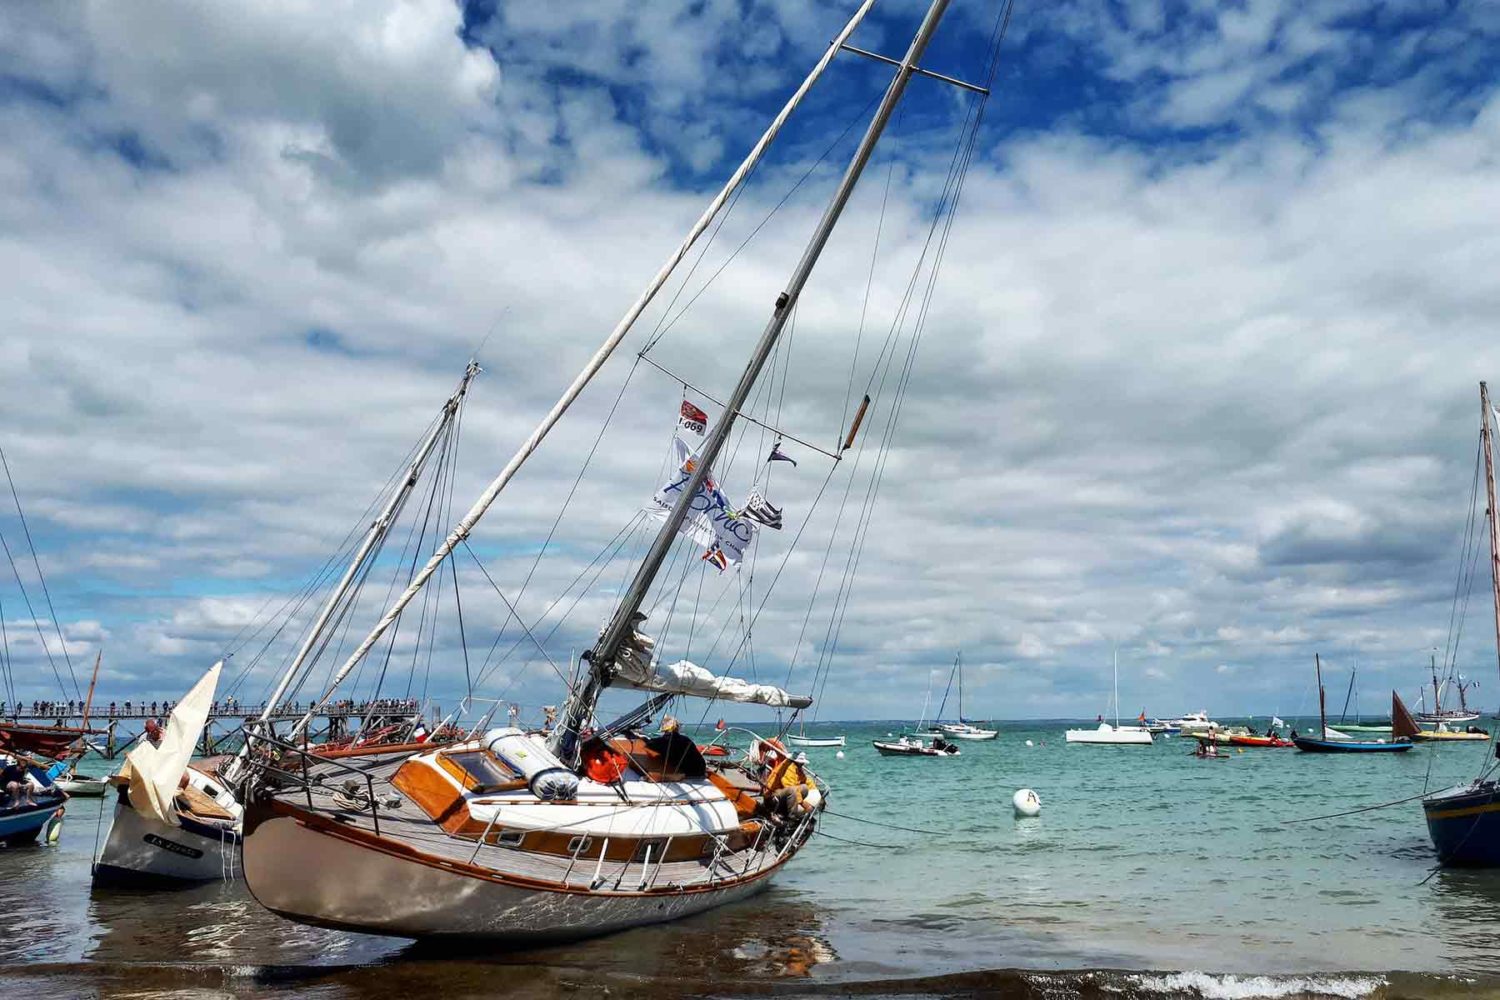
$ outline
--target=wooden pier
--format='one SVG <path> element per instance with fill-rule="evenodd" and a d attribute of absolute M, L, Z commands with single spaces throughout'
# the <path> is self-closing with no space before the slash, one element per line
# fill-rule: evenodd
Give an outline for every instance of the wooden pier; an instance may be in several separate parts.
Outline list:
<path fill-rule="evenodd" d="M 337 740 L 363 729 L 373 729 L 385 724 L 405 723 L 423 714 L 421 704 L 411 699 L 380 699 L 362 702 L 344 701 L 330 703 L 316 712 L 307 735 L 310 742 Z M 165 721 L 174 701 L 139 702 L 132 700 L 95 706 L 86 719 L 89 729 L 105 738 L 101 743 L 86 739 L 89 748 L 109 760 L 134 744 L 147 720 Z M 243 726 L 266 715 L 266 704 L 244 705 L 232 700 L 214 702 L 199 740 L 199 753 L 205 756 L 237 749 Z M 72 727 L 85 724 L 82 704 L 38 703 L 0 705 L 0 720 L 34 726 Z M 306 715 L 308 707 L 295 702 L 277 706 L 267 717 L 276 722 L 294 722 Z"/>

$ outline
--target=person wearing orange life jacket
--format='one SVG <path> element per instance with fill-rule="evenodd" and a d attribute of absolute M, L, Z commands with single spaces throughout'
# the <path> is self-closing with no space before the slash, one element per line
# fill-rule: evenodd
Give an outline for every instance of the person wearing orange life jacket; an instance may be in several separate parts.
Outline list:
<path fill-rule="evenodd" d="M 761 745 L 761 760 L 770 768 L 764 782 L 767 805 L 773 813 L 789 816 L 800 816 L 821 805 L 822 797 L 816 786 L 809 782 L 802 766 L 807 763 L 806 755 L 800 753 L 793 759 L 778 741 L 764 741 Z"/>

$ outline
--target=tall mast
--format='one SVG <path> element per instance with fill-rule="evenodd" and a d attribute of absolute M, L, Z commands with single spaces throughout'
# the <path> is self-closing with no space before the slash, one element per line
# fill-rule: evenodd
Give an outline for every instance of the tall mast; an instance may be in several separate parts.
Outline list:
<path fill-rule="evenodd" d="M 963 703 L 963 689 L 962 654 L 960 649 L 957 658 L 958 684 L 958 720 L 961 724 L 964 722 Z"/>
<path fill-rule="evenodd" d="M 1492 409 L 1486 383 L 1481 381 L 1482 437 L 1482 448 L 1486 471 L 1486 488 L 1490 549 L 1490 557 L 1497 644 L 1497 659 L 1500 659 L 1500 514 L 1497 510 L 1496 495 L 1496 480 L 1493 457 L 1493 431 L 1491 423 Z"/>
<path fill-rule="evenodd" d="M 1432 685 L 1434 692 L 1434 714 L 1438 716 L 1441 712 L 1440 691 L 1435 663 L 1435 652 L 1430 655 Z"/>
<path fill-rule="evenodd" d="M 102 660 L 102 648 L 96 653 L 96 662 L 94 666 L 86 699 L 82 711 L 81 728 L 87 729 L 92 701 Z"/>
<path fill-rule="evenodd" d="M 1354 685 L 1357 674 L 1357 668 L 1351 670 L 1351 678 L 1346 693 L 1346 697 L 1341 714 L 1341 724 L 1346 720 L 1348 707 L 1354 690 Z"/>
<path fill-rule="evenodd" d="M 870 10 L 875 0 L 864 0 L 750 152 L 677 247 L 545 417 L 435 551 L 376 625 L 334 675 L 323 697 L 325 701 L 387 631 L 456 547 L 463 542 L 528 458 L 600 370 L 681 261 L 753 169 L 784 124 Z"/>
<path fill-rule="evenodd" d="M 1117 731 L 1120 727 L 1119 710 L 1118 685 L 1117 645 L 1112 652 L 1112 663 L 1115 728 Z"/>
<path fill-rule="evenodd" d="M 1319 654 L 1315 653 L 1315 667 L 1317 679 L 1320 715 L 1320 730 L 1319 739 L 1324 740 L 1328 739 L 1327 732 L 1325 696 L 1323 684 L 1321 678 L 1321 667 Z"/>
<path fill-rule="evenodd" d="M 428 460 L 460 405 L 470 384 L 481 370 L 476 362 L 470 360 L 456 389 L 444 404 L 439 420 L 419 446 L 400 485 L 370 526 L 343 576 L 326 602 L 275 690 L 267 701 L 258 722 L 263 727 L 275 712 L 284 695 L 319 642 L 327 625 L 333 617 L 370 555 L 384 538 L 415 487 Z M 318 706 L 310 706 L 309 711 L 294 727 L 293 740 L 310 722 Z M 248 753 L 248 742 L 239 756 Z"/>
<path fill-rule="evenodd" d="M 801 294 L 812 271 L 919 62 L 950 1 L 933 0 L 826 209 L 782 293 L 776 299 L 772 315 L 739 380 L 726 401 L 722 415 L 705 442 L 696 465 L 613 616 L 589 655 L 590 671 L 581 688 L 569 698 L 563 719 L 552 737 L 552 749 L 564 762 L 572 762 L 578 734 L 612 675 L 614 658 L 631 631 L 647 592 L 660 569 L 694 498 L 715 462 Z"/>
<path fill-rule="evenodd" d="M 945 686 L 943 697 L 940 703 L 939 711 L 934 718 L 934 723 L 940 722 L 944 716 L 946 705 L 946 700 L 951 692 L 955 675 L 958 671 L 959 661 L 957 657 L 954 664 L 950 669 L 950 675 Z"/>

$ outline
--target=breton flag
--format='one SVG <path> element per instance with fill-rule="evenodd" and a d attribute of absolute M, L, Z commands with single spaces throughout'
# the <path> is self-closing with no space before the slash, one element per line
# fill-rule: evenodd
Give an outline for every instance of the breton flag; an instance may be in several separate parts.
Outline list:
<path fill-rule="evenodd" d="M 1286 723 L 1278 717 L 1273 715 L 1271 722 L 1272 727 L 1285 727 Z"/>
<path fill-rule="evenodd" d="M 780 441 L 776 441 L 766 461 L 771 462 L 779 461 L 790 462 L 795 468 L 797 465 L 797 461 L 782 451 L 780 445 Z"/>
<path fill-rule="evenodd" d="M 684 398 L 681 405 L 679 425 L 691 431 L 701 437 L 705 433 L 708 416 L 705 412 Z"/>
<path fill-rule="evenodd" d="M 746 517 L 774 530 L 780 530 L 783 525 L 783 510 L 769 503 L 758 486 L 753 488 L 746 500 L 741 513 Z"/>

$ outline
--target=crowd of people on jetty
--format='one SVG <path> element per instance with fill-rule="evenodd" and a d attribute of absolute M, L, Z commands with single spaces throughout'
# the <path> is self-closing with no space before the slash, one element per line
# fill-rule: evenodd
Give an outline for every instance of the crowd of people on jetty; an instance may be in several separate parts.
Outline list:
<path fill-rule="evenodd" d="M 350 698 L 322 705 L 321 714 L 369 715 L 378 714 L 411 714 L 418 711 L 420 704 L 416 698 L 384 698 L 357 702 Z M 19 701 L 13 704 L 0 700 L 0 718 L 21 717 L 67 719 L 84 715 L 85 702 L 81 700 L 56 701 L 34 700 L 29 705 Z M 165 699 L 151 701 L 127 699 L 122 702 L 112 701 L 95 709 L 96 715 L 108 718 L 168 715 L 177 702 Z M 233 696 L 215 701 L 211 704 L 211 715 L 258 715 L 265 711 L 265 704 L 246 706 Z M 312 708 L 312 704 L 294 701 L 281 704 L 272 715 L 299 714 Z"/>

